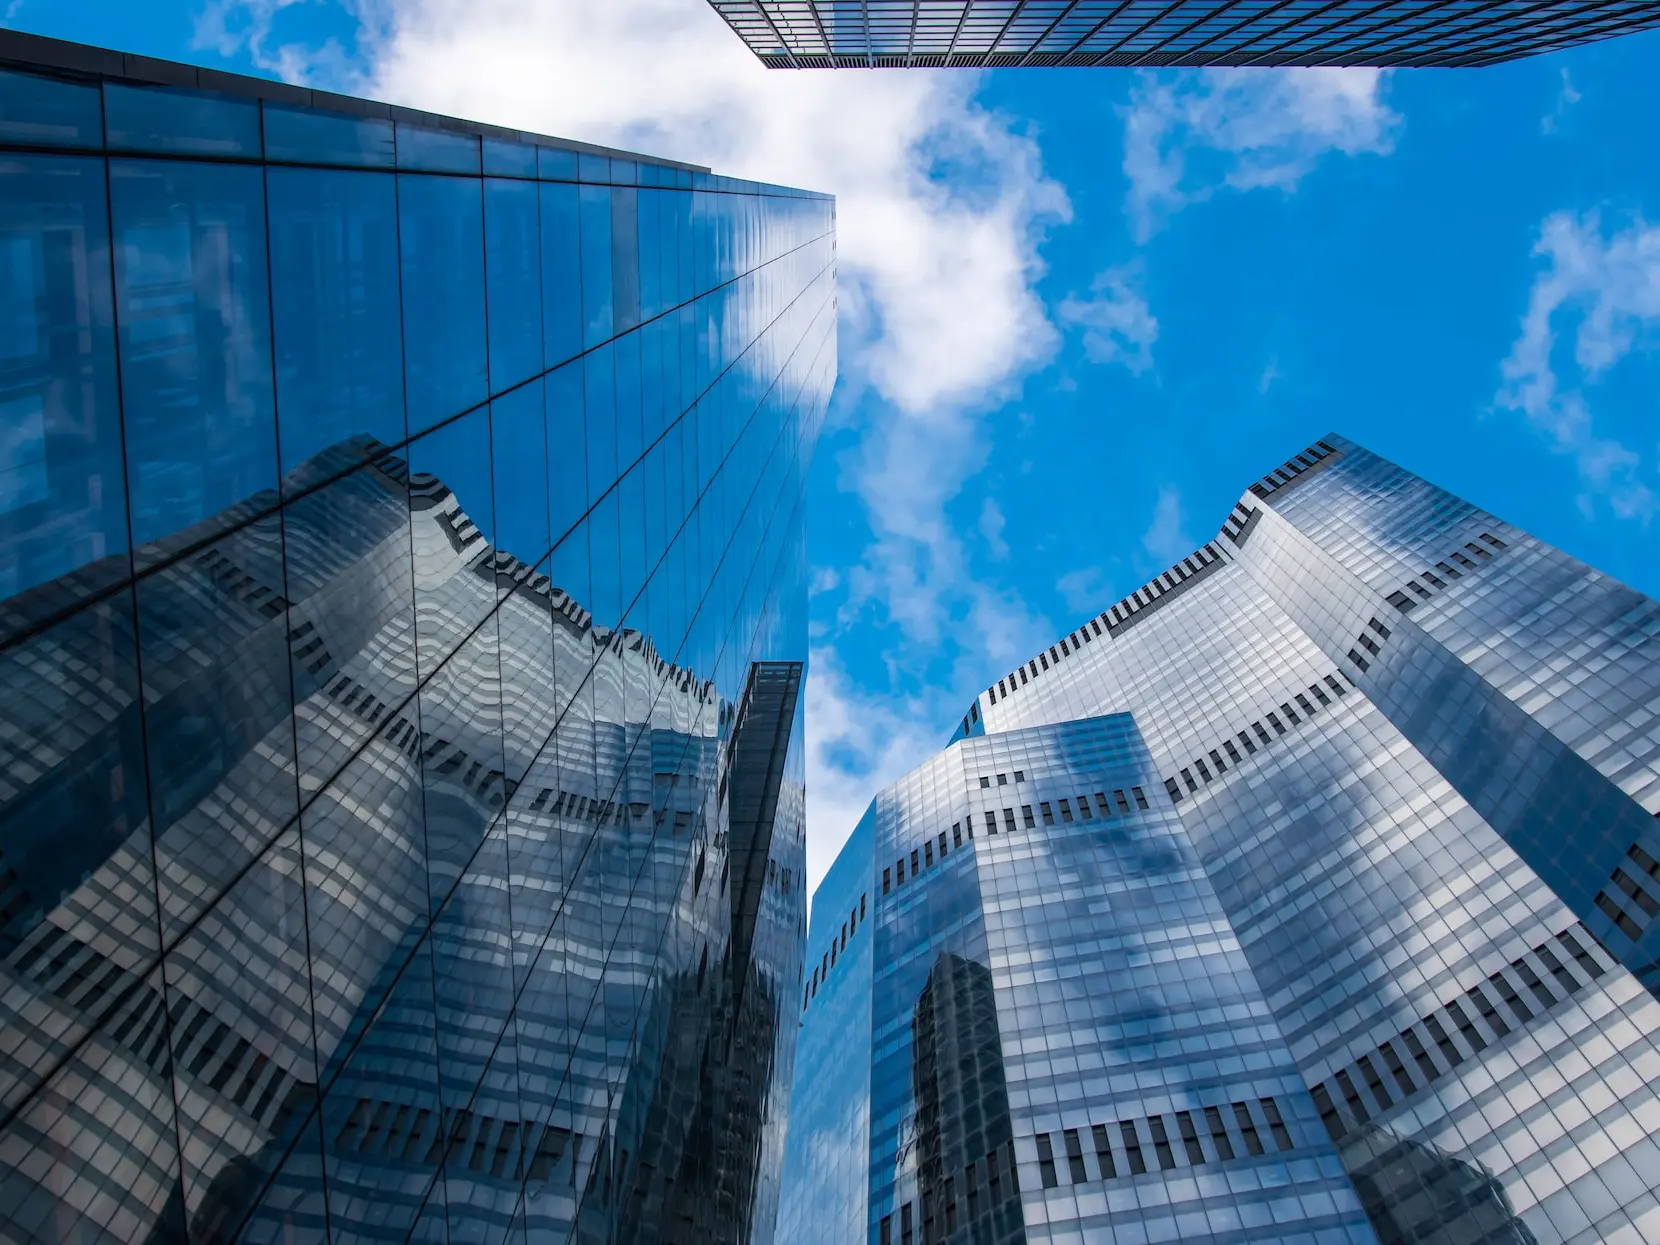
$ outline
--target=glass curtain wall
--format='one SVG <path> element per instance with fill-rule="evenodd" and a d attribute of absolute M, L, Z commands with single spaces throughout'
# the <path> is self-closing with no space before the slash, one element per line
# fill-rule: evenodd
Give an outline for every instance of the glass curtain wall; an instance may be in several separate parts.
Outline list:
<path fill-rule="evenodd" d="M 753 955 L 732 956 L 725 835 L 730 736 L 753 661 L 800 662 L 805 650 L 801 486 L 835 375 L 834 202 L 825 197 L 347 100 L 314 109 L 275 85 L 223 80 L 225 91 L 156 87 L 119 76 L 0 70 L 0 953 L 0 1238 L 22 1241 L 669 1239 L 673 1184 L 709 1104 L 675 1100 L 670 1070 L 708 1065 L 755 1081 L 744 1110 L 707 1126 L 756 1160 L 701 1239 L 770 1238 L 804 917 L 799 742 L 782 775 Z M 740 1005 L 775 1013 L 760 1048 L 731 1042 Z"/>

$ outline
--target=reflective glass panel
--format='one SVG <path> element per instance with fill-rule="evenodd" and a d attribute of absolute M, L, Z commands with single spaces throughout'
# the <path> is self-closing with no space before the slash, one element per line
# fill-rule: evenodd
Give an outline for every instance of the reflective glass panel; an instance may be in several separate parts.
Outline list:
<path fill-rule="evenodd" d="M 127 572 L 125 472 L 121 457 L 104 169 L 102 160 L 59 157 L 0 155 L 0 371 L 0 600 L 0 636 Z M 16 595 L 79 568 L 88 568 L 75 582 L 62 581 L 50 600 L 18 601 Z"/>
<path fill-rule="evenodd" d="M 110 161 L 116 292 L 131 521 L 135 546 L 149 545 L 276 487 L 276 474 L 263 180 L 259 168 L 176 161 Z M 140 552 L 141 565 L 166 552 L 159 547 Z"/>
<path fill-rule="evenodd" d="M 404 439 L 404 371 L 400 335 L 397 186 L 390 175 L 330 170 L 273 168 L 267 174 L 279 436 L 284 473 L 327 448 L 360 437 L 395 445 Z"/>
<path fill-rule="evenodd" d="M 398 198 L 408 425 L 411 436 L 488 398 L 482 195 L 478 179 L 400 174 Z"/>

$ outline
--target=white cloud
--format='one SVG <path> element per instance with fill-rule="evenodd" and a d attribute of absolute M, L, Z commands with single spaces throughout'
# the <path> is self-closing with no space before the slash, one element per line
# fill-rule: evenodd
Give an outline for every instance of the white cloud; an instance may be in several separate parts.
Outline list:
<path fill-rule="evenodd" d="M 942 749 L 950 730 L 933 726 L 938 714 L 919 704 L 897 708 L 892 698 L 864 695 L 829 649 L 814 649 L 809 665 L 805 719 L 808 815 L 807 872 L 809 891 L 817 886 L 876 792 Z"/>
<path fill-rule="evenodd" d="M 1082 328 L 1085 352 L 1093 362 L 1121 364 L 1138 376 L 1152 365 L 1151 348 L 1158 336 L 1158 324 L 1139 288 L 1141 273 L 1138 265 L 1104 270 L 1093 281 L 1090 297 L 1067 296 L 1058 307 L 1058 315 L 1063 324 Z"/>
<path fill-rule="evenodd" d="M 994 559 L 1001 560 L 1008 558 L 1009 547 L 1003 535 L 1006 524 L 1005 518 L 995 499 L 988 497 L 983 500 L 979 521 L 979 529 L 987 544 L 988 549 Z"/>
<path fill-rule="evenodd" d="M 1520 412 L 1556 451 L 1574 459 L 1584 490 L 1580 502 L 1588 511 L 1600 497 L 1621 517 L 1648 520 L 1657 510 L 1657 495 L 1645 480 L 1641 453 L 1597 431 L 1581 386 L 1594 384 L 1660 325 L 1660 229 L 1638 220 L 1608 237 L 1597 213 L 1557 212 L 1544 221 L 1533 253 L 1547 262 L 1534 281 L 1517 340 L 1501 366 L 1502 382 L 1495 405 Z M 1558 377 L 1556 356 L 1558 316 L 1567 321 L 1578 315 L 1572 363 L 1579 383 Z"/>
<path fill-rule="evenodd" d="M 1150 523 L 1142 537 L 1143 550 L 1162 568 L 1171 565 L 1194 550 L 1200 544 L 1185 530 L 1185 518 L 1180 490 L 1173 486 L 1165 485 L 1160 488 Z"/>
<path fill-rule="evenodd" d="M 1105 603 L 1103 598 L 1108 590 L 1108 581 L 1100 568 L 1092 566 L 1065 573 L 1056 582 L 1056 587 L 1069 609 L 1075 613 L 1099 613 Z"/>
<path fill-rule="evenodd" d="M 1125 113 L 1124 170 L 1130 184 L 1125 206 L 1138 240 L 1145 241 L 1176 211 L 1225 189 L 1275 188 L 1290 192 L 1325 154 L 1390 153 L 1402 119 L 1383 102 L 1389 71 L 1363 68 L 1241 68 L 1139 76 Z"/>
<path fill-rule="evenodd" d="M 1553 109 L 1541 119 L 1541 133 L 1550 134 L 1557 132 L 1569 109 L 1583 97 L 1571 82 L 1568 69 L 1564 67 L 1560 69 L 1560 87 Z"/>

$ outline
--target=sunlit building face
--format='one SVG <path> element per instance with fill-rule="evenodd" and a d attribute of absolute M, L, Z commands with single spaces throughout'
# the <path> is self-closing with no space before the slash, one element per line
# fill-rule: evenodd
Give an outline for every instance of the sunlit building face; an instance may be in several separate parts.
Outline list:
<path fill-rule="evenodd" d="M 1213 540 L 993 683 L 968 708 L 946 750 L 878 795 L 813 899 L 781 1226 L 795 1240 L 919 1243 L 1089 1240 L 1523 1242 L 1655 1239 L 1660 1191 L 1660 968 L 1660 604 L 1345 439 L 1332 435 L 1293 457 L 1246 491 Z"/>

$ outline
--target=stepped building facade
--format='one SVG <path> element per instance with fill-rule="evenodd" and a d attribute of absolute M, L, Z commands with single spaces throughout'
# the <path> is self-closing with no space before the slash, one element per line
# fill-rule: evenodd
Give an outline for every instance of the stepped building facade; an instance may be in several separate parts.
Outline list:
<path fill-rule="evenodd" d="M 805 918 L 800 686 L 805 645 L 802 483 L 835 374 L 834 205 L 828 198 L 603 149 L 0 31 L 0 1035 L 0 1240 L 17 1243 L 506 1240 L 767 1242 L 773 1235 Z"/>
<path fill-rule="evenodd" d="M 970 706 L 946 751 L 878 795 L 814 897 L 781 1224 L 790 1239 L 919 1245 L 1112 1239 L 1546 1245 L 1660 1240 L 1660 604 L 1341 437 L 1327 436 L 1247 490 L 1214 540 L 989 686 Z"/>

